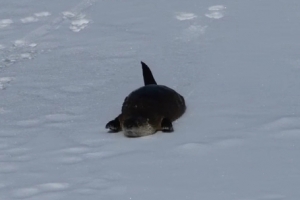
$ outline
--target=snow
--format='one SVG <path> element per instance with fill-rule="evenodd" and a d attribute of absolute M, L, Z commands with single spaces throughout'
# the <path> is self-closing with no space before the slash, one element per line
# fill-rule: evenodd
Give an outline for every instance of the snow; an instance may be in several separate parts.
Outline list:
<path fill-rule="evenodd" d="M 0 1 L 0 196 L 0 200 L 25 199 L 35 200 L 78 199 L 151 200 L 155 199 L 192 200 L 200 199 L 219 200 L 277 200 L 281 199 L 298 200 L 300 196 L 300 136 L 299 89 L 300 61 L 298 53 L 300 49 L 299 1 L 232 1 L 189 0 L 185 1 L 110 1 L 90 0 L 40 1 L 36 0 L 14 1 Z M 117 116 L 126 95 L 143 84 L 140 60 L 149 65 L 157 82 L 175 89 L 185 97 L 188 108 L 184 116 L 175 122 L 173 133 L 162 133 L 140 138 L 127 138 L 121 133 L 111 134 L 105 128 L 105 124 Z"/>

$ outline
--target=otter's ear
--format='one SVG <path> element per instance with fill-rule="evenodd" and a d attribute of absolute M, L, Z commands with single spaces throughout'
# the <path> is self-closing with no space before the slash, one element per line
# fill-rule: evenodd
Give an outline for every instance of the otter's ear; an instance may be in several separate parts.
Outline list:
<path fill-rule="evenodd" d="M 153 84 L 157 85 L 157 84 L 154 78 L 150 69 L 145 63 L 141 61 L 143 72 L 144 84 L 147 85 Z"/>

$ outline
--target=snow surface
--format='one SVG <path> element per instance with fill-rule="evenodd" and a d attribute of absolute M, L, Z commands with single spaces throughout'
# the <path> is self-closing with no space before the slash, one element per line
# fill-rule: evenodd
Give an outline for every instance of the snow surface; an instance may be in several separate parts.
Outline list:
<path fill-rule="evenodd" d="M 300 2 L 296 0 L 285 1 L 281 0 L 272 1 L 250 0 L 240 1 L 228 0 L 224 1 L 206 0 L 167 1 L 73 0 L 25 0 L 19 1 L 1 0 L 0 5 L 0 200 L 26 199 L 35 200 L 80 200 L 84 199 L 117 200 L 200 200 L 300 200 L 300 89 L 300 43 L 299 36 Z M 119 114 L 123 100 L 127 94 L 143 84 L 140 60 L 149 64 L 158 83 L 167 85 L 177 90 L 186 98 L 188 109 L 184 116 L 174 123 L 175 133 L 158 133 L 152 136 L 132 139 L 124 137 L 122 133 L 112 134 L 105 129 L 105 124 Z"/>

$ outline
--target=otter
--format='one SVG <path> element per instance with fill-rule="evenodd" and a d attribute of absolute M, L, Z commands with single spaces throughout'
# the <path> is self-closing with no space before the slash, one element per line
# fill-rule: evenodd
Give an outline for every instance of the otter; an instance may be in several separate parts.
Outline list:
<path fill-rule="evenodd" d="M 167 132 L 173 132 L 174 130 L 172 122 L 181 117 L 186 112 L 186 106 L 184 97 L 174 90 L 164 85 L 159 85 L 157 84 L 149 67 L 141 60 L 144 83 L 145 85 L 131 92 L 125 99 L 122 105 L 121 113 L 115 119 L 110 121 L 106 124 L 106 128 L 113 132 L 123 131 L 125 136 L 130 137 L 139 137 L 151 135 L 158 131 Z"/>

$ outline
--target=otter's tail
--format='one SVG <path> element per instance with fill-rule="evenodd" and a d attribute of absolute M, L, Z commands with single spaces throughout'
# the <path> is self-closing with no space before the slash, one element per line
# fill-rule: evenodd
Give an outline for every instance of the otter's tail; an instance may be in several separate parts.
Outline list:
<path fill-rule="evenodd" d="M 144 84 L 146 85 L 153 84 L 157 84 L 154 78 L 150 69 L 145 63 L 141 61 L 143 72 Z"/>

